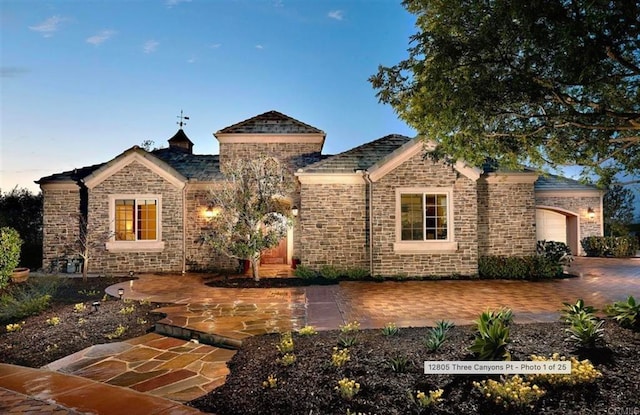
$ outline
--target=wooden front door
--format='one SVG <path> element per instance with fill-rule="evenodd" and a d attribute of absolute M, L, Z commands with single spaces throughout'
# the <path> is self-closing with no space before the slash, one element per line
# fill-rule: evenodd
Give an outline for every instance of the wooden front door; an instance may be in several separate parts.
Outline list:
<path fill-rule="evenodd" d="M 261 252 L 261 264 L 287 264 L 287 237 L 282 238 L 279 243 L 276 247 Z"/>

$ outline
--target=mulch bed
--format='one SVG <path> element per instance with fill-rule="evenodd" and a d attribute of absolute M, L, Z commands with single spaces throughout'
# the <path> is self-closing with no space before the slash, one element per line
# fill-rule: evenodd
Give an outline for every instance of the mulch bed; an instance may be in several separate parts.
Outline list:
<path fill-rule="evenodd" d="M 103 301 L 105 288 L 116 283 L 130 280 L 131 278 L 98 277 L 89 279 L 84 283 L 81 278 L 65 278 L 52 299 L 51 306 L 41 314 L 24 318 L 16 322 L 22 325 L 22 330 L 7 333 L 6 324 L 0 325 L 0 362 L 37 368 L 93 345 L 121 341 L 146 334 L 154 328 L 156 322 L 164 317 L 151 311 L 163 305 L 123 301 L 110 297 Z M 109 339 L 107 335 L 112 335 L 119 325 L 126 327 L 124 334 L 117 338 Z M 78 303 L 83 303 L 86 307 L 85 311 L 74 311 L 74 305 Z M 53 325 L 46 321 L 55 317 L 59 318 L 59 324 Z M 120 312 L 123 308 L 133 306 L 133 311 L 125 314 Z M 91 304 L 95 301 L 101 301 L 97 313 Z"/>
<path fill-rule="evenodd" d="M 528 360 L 531 354 L 547 355 L 558 352 L 562 355 L 590 359 L 604 375 L 594 384 L 550 391 L 532 408 L 504 411 L 488 403 L 472 386 L 472 382 L 487 377 L 451 375 L 423 375 L 424 360 L 468 360 L 473 358 L 467 349 L 473 342 L 473 326 L 453 327 L 441 349 L 434 353 L 429 353 L 423 344 L 428 328 L 401 328 L 398 336 L 386 337 L 378 330 L 360 331 L 358 343 L 350 348 L 351 360 L 339 369 L 331 365 L 331 355 L 340 333 L 336 331 L 323 332 L 309 337 L 294 336 L 296 362 L 286 368 L 277 362 L 280 355 L 275 346 L 280 339 L 276 334 L 250 338 L 244 341 L 242 348 L 229 363 L 231 372 L 225 385 L 190 403 L 194 407 L 220 415 L 243 414 L 346 414 L 348 409 L 351 413 L 376 414 L 488 414 L 503 413 L 588 414 L 633 413 L 640 412 L 640 333 L 618 327 L 615 323 L 608 321 L 605 325 L 605 347 L 592 352 L 577 350 L 565 340 L 564 325 L 560 323 L 512 325 L 510 349 L 514 360 Z M 422 409 L 408 397 L 418 390 L 427 392 L 438 388 L 444 389 L 443 402 L 430 409 Z M 343 400 L 333 388 L 343 376 L 360 382 L 361 390 L 351 401 Z M 411 362 L 403 373 L 393 372 L 388 361 L 399 356 L 406 358 Z M 278 379 L 276 389 L 265 388 L 261 385 L 272 374 Z"/>

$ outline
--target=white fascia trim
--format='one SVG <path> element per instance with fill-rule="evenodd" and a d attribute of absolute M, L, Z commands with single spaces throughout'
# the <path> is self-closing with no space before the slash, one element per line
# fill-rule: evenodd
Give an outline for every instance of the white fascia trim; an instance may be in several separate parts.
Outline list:
<path fill-rule="evenodd" d="M 138 162 L 159 176 L 166 180 L 178 189 L 183 189 L 187 180 L 183 176 L 176 172 L 171 172 L 159 164 L 161 163 L 166 164 L 158 159 L 158 163 L 149 159 L 156 156 L 145 157 L 137 151 L 133 151 L 128 154 L 124 155 L 119 159 L 117 158 L 95 172 L 88 176 L 83 181 L 88 188 L 92 189 L 104 181 L 117 172 L 134 162 Z M 170 168 L 167 164 L 166 166 Z"/>
<path fill-rule="evenodd" d="M 407 143 L 368 169 L 370 174 L 370 178 L 374 183 L 409 159 L 414 156 L 425 150 L 433 150 L 436 146 L 435 142 L 430 140 L 424 141 L 418 137 Z M 476 168 L 468 166 L 465 161 L 457 161 L 453 166 L 456 171 L 471 180 L 476 181 L 480 178 L 482 171 Z"/>
<path fill-rule="evenodd" d="M 294 143 L 317 144 L 323 144 L 327 135 L 318 133 L 308 134 L 243 134 L 229 133 L 215 134 L 214 132 L 214 137 L 222 144 L 258 143 L 262 144 L 269 143 Z"/>
<path fill-rule="evenodd" d="M 368 169 L 370 179 L 374 182 L 378 181 L 387 174 L 399 166 L 410 158 L 418 154 L 423 150 L 424 146 L 423 142 L 419 139 L 414 139 L 407 143 L 404 149 L 400 148 L 397 150 L 402 150 L 396 154 L 391 153 L 388 158 L 383 159 Z"/>
<path fill-rule="evenodd" d="M 298 177 L 301 184 L 365 184 L 366 182 L 362 174 L 358 173 L 308 173 L 298 172 L 294 175 Z"/>
<path fill-rule="evenodd" d="M 525 172 L 510 172 L 508 173 L 495 172 L 491 173 L 488 173 L 481 179 L 490 184 L 499 183 L 535 183 L 539 177 L 539 173 Z"/>
<path fill-rule="evenodd" d="M 596 189 L 592 190 L 565 189 L 560 189 L 554 190 L 547 189 L 543 190 L 535 190 L 535 197 L 550 197 L 565 198 L 570 197 L 574 198 L 583 197 L 590 197 L 599 198 L 604 195 L 604 191 Z"/>
<path fill-rule="evenodd" d="M 42 190 L 74 190 L 76 191 L 80 189 L 80 188 L 77 183 L 73 182 L 52 182 L 50 183 L 44 183 L 40 184 L 41 191 Z"/>
<path fill-rule="evenodd" d="M 402 255 L 405 254 L 409 254 L 413 255 L 418 254 L 451 253 L 458 251 L 458 242 L 432 241 L 403 241 L 401 242 L 394 242 L 393 247 L 394 253 Z"/>

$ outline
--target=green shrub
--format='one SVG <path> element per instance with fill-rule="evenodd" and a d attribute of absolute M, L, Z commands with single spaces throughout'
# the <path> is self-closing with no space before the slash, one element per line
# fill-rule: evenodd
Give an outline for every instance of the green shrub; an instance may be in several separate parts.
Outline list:
<path fill-rule="evenodd" d="M 479 318 L 475 321 L 477 329 L 473 345 L 469 349 L 477 356 L 479 360 L 510 360 L 511 356 L 506 347 L 510 341 L 510 332 L 509 325 L 512 320 L 512 311 L 506 307 L 496 312 L 489 310 L 481 314 Z"/>
<path fill-rule="evenodd" d="M 344 271 L 345 275 L 348 279 L 356 280 L 360 280 L 365 278 L 369 276 L 370 274 L 368 270 L 363 268 L 359 268 L 355 267 L 356 268 L 348 268 Z"/>
<path fill-rule="evenodd" d="M 619 324 L 624 327 L 637 329 L 640 328 L 640 303 L 637 303 L 633 296 L 629 296 L 626 302 L 622 301 L 615 302 L 605 308 L 605 312 Z"/>
<path fill-rule="evenodd" d="M 571 326 L 564 331 L 569 335 L 566 340 L 574 343 L 578 346 L 586 348 L 592 348 L 596 347 L 598 343 L 602 342 L 604 337 L 603 321 L 598 319 L 593 313 L 597 310 L 590 306 L 586 306 L 581 298 L 575 304 L 565 303 L 562 313 L 562 320 Z"/>
<path fill-rule="evenodd" d="M 5 322 L 16 321 L 25 317 L 38 314 L 48 308 L 51 298 L 56 292 L 61 283 L 60 277 L 40 277 L 38 278 L 30 279 L 26 284 L 18 286 L 11 286 L 0 298 L 0 321 Z"/>
<path fill-rule="evenodd" d="M 544 396 L 546 392 L 537 385 L 524 381 L 519 375 L 515 375 L 507 378 L 503 377 L 498 381 L 491 379 L 484 380 L 479 382 L 475 381 L 473 383 L 474 387 L 478 390 L 485 399 L 494 404 L 507 410 L 519 408 L 523 409 L 532 407 L 537 400 Z"/>
<path fill-rule="evenodd" d="M 343 274 L 341 270 L 337 267 L 332 265 L 322 265 L 319 271 L 320 276 L 328 280 L 335 280 Z"/>
<path fill-rule="evenodd" d="M 571 251 L 567 244 L 562 242 L 541 240 L 537 242 L 536 249 L 537 254 L 550 260 L 554 263 L 562 265 L 569 265 L 574 259 Z"/>
<path fill-rule="evenodd" d="M 399 330 L 396 324 L 394 323 L 390 322 L 386 324 L 385 325 L 381 331 L 384 336 L 394 336 L 398 334 Z"/>
<path fill-rule="evenodd" d="M 295 268 L 294 275 L 297 277 L 304 279 L 314 279 L 318 277 L 318 273 L 314 270 L 306 266 L 302 265 L 297 265 L 296 270 Z"/>
<path fill-rule="evenodd" d="M 597 311 L 594 307 L 590 306 L 586 306 L 583 299 L 578 299 L 575 304 L 567 303 L 563 303 L 562 316 L 562 320 L 566 323 L 571 323 L 576 317 L 578 315 L 582 313 L 591 314 L 591 315 Z"/>
<path fill-rule="evenodd" d="M 18 232 L 14 229 L 10 227 L 2 227 L 0 230 L 0 289 L 5 287 L 8 283 L 10 277 L 14 269 L 18 266 L 20 258 L 20 252 L 22 241 Z"/>
<path fill-rule="evenodd" d="M 435 352 L 441 347 L 444 342 L 446 338 L 447 333 L 454 325 L 453 323 L 446 321 L 442 320 L 442 321 L 437 322 L 435 327 L 430 330 L 424 342 L 427 349 L 431 352 Z"/>
<path fill-rule="evenodd" d="M 555 388 L 561 388 L 565 387 L 592 383 L 603 376 L 601 372 L 597 370 L 589 360 L 578 361 L 576 357 L 571 357 L 568 359 L 558 353 L 554 353 L 550 358 L 543 356 L 531 355 L 531 361 L 546 361 L 550 360 L 563 362 L 567 361 L 571 363 L 571 374 L 555 374 L 545 373 L 531 374 L 527 375 L 527 380 L 531 382 L 535 382 Z"/>
<path fill-rule="evenodd" d="M 402 373 L 406 372 L 407 367 L 410 361 L 407 357 L 400 355 L 388 359 L 387 363 L 392 371 L 398 373 Z"/>
<path fill-rule="evenodd" d="M 548 279 L 557 277 L 562 274 L 562 266 L 554 260 L 548 258 L 540 255 L 520 257 L 490 256 L 484 256 L 479 258 L 479 274 L 481 278 L 492 279 Z"/>
<path fill-rule="evenodd" d="M 621 237 L 609 237 L 592 236 L 581 239 L 581 243 L 583 248 L 588 257 L 604 257 L 608 256 L 617 257 L 627 257 L 634 256 L 636 251 L 638 250 L 638 242 L 636 238 L 631 236 Z"/>
<path fill-rule="evenodd" d="M 564 330 L 569 334 L 566 340 L 572 342 L 578 346 L 585 348 L 594 348 L 603 341 L 604 337 L 603 320 L 598 319 L 590 313 L 580 312 L 574 316 L 570 323 L 570 327 Z"/>

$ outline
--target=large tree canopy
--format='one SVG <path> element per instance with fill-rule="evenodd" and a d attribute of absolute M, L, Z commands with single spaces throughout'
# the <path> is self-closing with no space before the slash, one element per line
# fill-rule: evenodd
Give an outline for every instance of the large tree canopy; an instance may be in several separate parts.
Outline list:
<path fill-rule="evenodd" d="M 599 166 L 616 166 L 633 174 L 640 171 L 640 1 L 566 0 L 538 0 L 516 1 L 486 0 L 405 0 L 404 5 L 417 19 L 418 32 L 411 39 L 408 58 L 391 67 L 382 67 L 370 79 L 380 101 L 391 105 L 403 120 L 423 135 L 439 144 L 435 156 L 446 154 L 479 166 L 488 158 L 496 159 L 503 165 L 514 166 L 523 162 L 537 166 L 582 164 L 597 170 Z"/>

